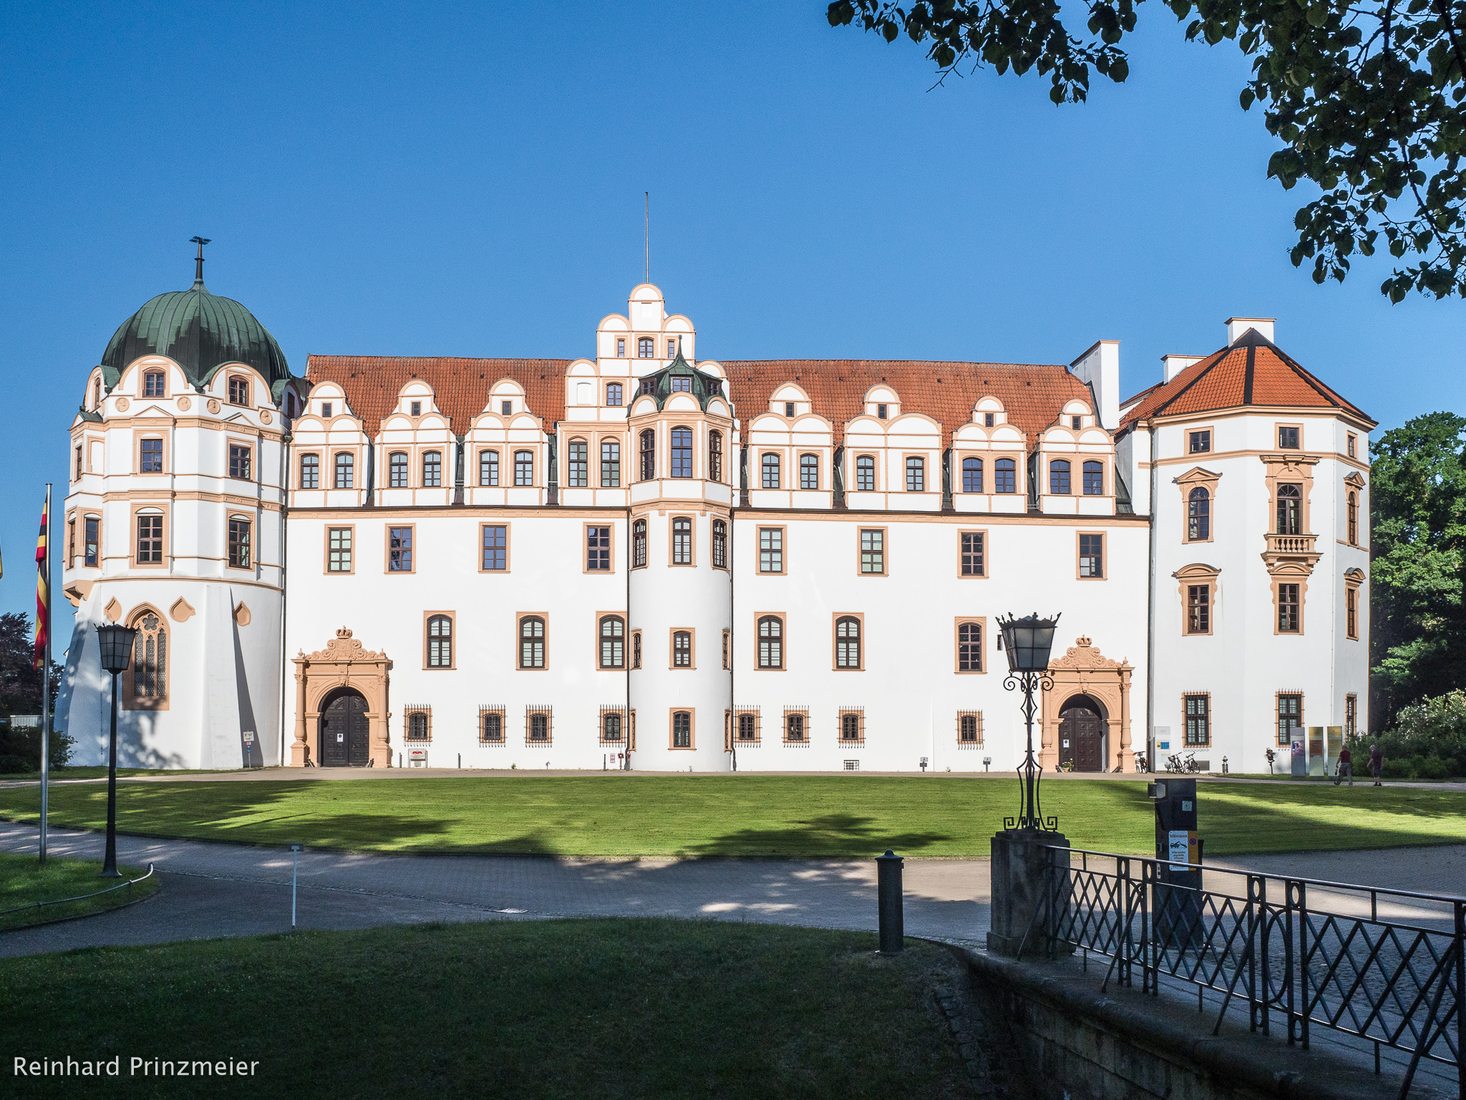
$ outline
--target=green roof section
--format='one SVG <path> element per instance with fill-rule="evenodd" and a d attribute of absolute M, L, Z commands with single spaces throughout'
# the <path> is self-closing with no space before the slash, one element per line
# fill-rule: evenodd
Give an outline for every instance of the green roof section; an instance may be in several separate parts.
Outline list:
<path fill-rule="evenodd" d="M 180 364 L 196 387 L 203 387 L 223 363 L 241 362 L 257 369 L 275 392 L 291 375 L 283 353 L 273 337 L 245 306 L 237 301 L 208 292 L 200 276 L 189 290 L 166 292 L 151 298 L 115 331 L 100 361 L 109 389 L 129 362 L 151 353 L 167 356 Z"/>
<path fill-rule="evenodd" d="M 696 397 L 704 411 L 713 397 L 723 397 L 722 380 L 698 369 L 688 363 L 679 349 L 676 359 L 667 366 L 643 377 L 638 393 L 653 396 L 659 409 L 663 408 L 668 397 L 675 392 L 689 392 Z M 688 383 L 678 383 L 674 389 L 674 379 L 689 379 Z"/>

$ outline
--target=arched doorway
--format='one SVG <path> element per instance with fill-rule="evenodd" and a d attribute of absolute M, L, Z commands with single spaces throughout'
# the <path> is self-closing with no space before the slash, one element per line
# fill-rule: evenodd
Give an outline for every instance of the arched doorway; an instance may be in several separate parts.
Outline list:
<path fill-rule="evenodd" d="M 1076 772 L 1099 772 L 1105 770 L 1105 723 L 1101 705 L 1087 695 L 1076 695 L 1067 700 L 1060 711 L 1059 736 L 1059 758 L 1061 766 L 1067 764 Z"/>
<path fill-rule="evenodd" d="M 344 688 L 330 694 L 320 713 L 319 722 L 318 759 L 321 766 L 365 766 L 370 762 L 367 711 L 367 701 L 361 693 L 351 688 Z"/>

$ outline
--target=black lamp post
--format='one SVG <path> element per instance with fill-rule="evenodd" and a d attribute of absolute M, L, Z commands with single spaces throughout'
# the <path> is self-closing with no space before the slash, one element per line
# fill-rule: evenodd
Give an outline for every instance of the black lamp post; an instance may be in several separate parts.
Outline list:
<path fill-rule="evenodd" d="M 1043 819 L 1039 801 L 1039 788 L 1042 768 L 1035 759 L 1033 743 L 1033 721 L 1036 710 L 1035 688 L 1050 689 L 1054 683 L 1047 669 L 1058 617 L 1044 618 L 1034 613 L 1022 618 L 1011 616 L 997 618 L 1011 672 L 1004 680 L 1005 689 L 1022 689 L 1027 739 L 1025 757 L 1018 770 L 1020 781 L 1020 814 L 1015 818 L 1005 818 L 1005 829 L 1026 829 L 1057 832 L 1057 818 Z"/>
<path fill-rule="evenodd" d="M 116 861 L 116 774 L 118 695 L 118 676 L 129 667 L 136 634 L 134 628 L 113 624 L 97 626 L 102 667 L 112 676 L 112 686 L 108 772 L 107 828 L 103 868 L 101 873 L 103 877 L 120 877 Z"/>

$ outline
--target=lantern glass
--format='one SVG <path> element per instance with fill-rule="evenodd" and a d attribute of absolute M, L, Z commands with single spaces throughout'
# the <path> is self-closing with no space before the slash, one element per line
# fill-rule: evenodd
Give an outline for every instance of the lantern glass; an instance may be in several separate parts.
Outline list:
<path fill-rule="evenodd" d="M 1048 666 L 1056 626 L 1060 616 L 1056 615 L 1051 618 L 1041 618 L 1036 612 L 1021 618 L 1010 616 L 998 619 L 1011 671 L 1015 673 L 1044 671 Z"/>
<path fill-rule="evenodd" d="M 115 675 L 126 671 L 130 663 L 136 632 L 133 628 L 115 624 L 104 624 L 97 627 L 100 646 L 100 658 L 102 666 L 107 672 Z"/>

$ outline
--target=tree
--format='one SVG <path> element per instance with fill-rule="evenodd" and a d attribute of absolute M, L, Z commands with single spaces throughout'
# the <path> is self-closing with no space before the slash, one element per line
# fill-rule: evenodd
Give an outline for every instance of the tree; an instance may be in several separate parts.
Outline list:
<path fill-rule="evenodd" d="M 1372 613 L 1374 704 L 1371 724 L 1376 730 L 1389 726 L 1401 706 L 1466 685 L 1466 609 L 1463 603 L 1463 584 L 1466 580 L 1466 418 L 1445 411 L 1419 416 L 1381 436 L 1373 445 L 1371 483 L 1373 520 Z"/>
<path fill-rule="evenodd" d="M 1261 105 L 1266 128 L 1284 144 L 1269 161 L 1268 174 L 1288 190 L 1306 180 L 1322 192 L 1296 212 L 1297 243 L 1289 253 L 1295 267 L 1309 262 L 1315 282 L 1345 279 L 1353 256 L 1370 256 L 1382 244 L 1399 263 L 1380 288 L 1395 303 L 1414 291 L 1433 297 L 1466 296 L 1466 175 L 1461 171 L 1466 132 L 1466 0 L 1163 0 L 1185 27 L 1185 38 L 1214 45 L 1229 40 L 1252 60 L 1251 78 L 1239 94 L 1243 110 Z M 855 25 L 893 42 L 901 35 L 922 44 L 942 75 L 990 66 L 999 73 L 1036 71 L 1050 79 L 1050 98 L 1058 104 L 1085 100 L 1093 73 L 1118 83 L 1129 75 L 1129 58 L 1121 44 L 1134 29 L 1141 0 L 1089 0 L 1084 28 L 1071 27 L 1055 0 L 833 0 L 826 12 L 831 26 Z"/>
<path fill-rule="evenodd" d="M 41 714 L 42 676 L 35 666 L 30 617 L 17 613 L 2 613 L 0 617 L 0 719 L 5 723 L 0 728 L 0 772 L 34 769 L 39 766 L 39 731 L 11 729 L 8 718 L 14 714 Z M 51 741 L 51 763 L 60 766 L 69 758 L 71 739 L 54 734 Z M 53 710 L 62 670 L 53 661 L 50 689 Z"/>

